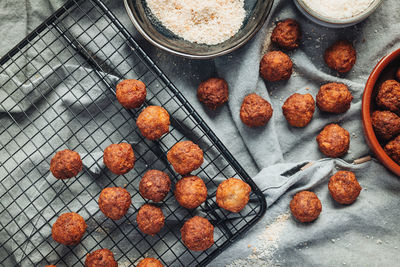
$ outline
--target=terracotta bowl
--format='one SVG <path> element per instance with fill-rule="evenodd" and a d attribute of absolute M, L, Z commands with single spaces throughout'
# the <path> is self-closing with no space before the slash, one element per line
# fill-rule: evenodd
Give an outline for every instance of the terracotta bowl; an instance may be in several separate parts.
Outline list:
<path fill-rule="evenodd" d="M 371 73 L 365 87 L 362 102 L 362 118 L 365 136 L 368 144 L 375 154 L 378 159 L 390 170 L 398 176 L 400 176 L 400 166 L 387 155 L 384 150 L 385 143 L 377 138 L 373 129 L 371 119 L 371 114 L 377 109 L 378 109 L 375 103 L 375 99 L 380 85 L 385 81 L 389 79 L 395 79 L 395 73 L 400 64 L 400 49 L 397 49 L 381 59 Z"/>

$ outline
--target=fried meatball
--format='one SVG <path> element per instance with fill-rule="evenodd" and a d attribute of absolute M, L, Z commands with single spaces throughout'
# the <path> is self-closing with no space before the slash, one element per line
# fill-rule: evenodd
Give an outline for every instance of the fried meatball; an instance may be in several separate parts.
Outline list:
<path fill-rule="evenodd" d="M 118 265 L 117 261 L 115 261 L 113 253 L 108 249 L 99 249 L 87 255 L 85 262 L 85 267 L 118 267 Z"/>
<path fill-rule="evenodd" d="M 294 196 L 290 203 L 290 207 L 292 214 L 298 221 L 303 222 L 311 222 L 317 219 L 322 210 L 322 206 L 320 201 L 316 194 L 312 192 L 308 191 L 301 191 L 294 195 Z"/>
<path fill-rule="evenodd" d="M 214 110 L 228 101 L 229 92 L 228 91 L 228 86 L 227 82 L 223 79 L 219 78 L 211 78 L 206 81 L 202 82 L 199 86 L 197 92 L 197 96 L 200 102 L 201 102 L 211 109 Z"/>
<path fill-rule="evenodd" d="M 337 114 L 343 113 L 347 111 L 350 107 L 353 97 L 351 93 L 346 85 L 341 83 L 327 83 L 329 84 L 322 85 L 316 97 L 317 103 L 318 108 L 322 111 Z"/>
<path fill-rule="evenodd" d="M 400 109 L 400 83 L 394 80 L 387 80 L 381 85 L 376 98 L 376 101 L 379 107 L 390 110 L 391 111 L 397 113 L 399 113 Z"/>
<path fill-rule="evenodd" d="M 345 40 L 338 41 L 326 50 L 324 55 L 324 59 L 327 65 L 331 68 L 341 73 L 345 73 L 350 71 L 354 65 L 356 61 L 356 51 L 351 43 Z"/>
<path fill-rule="evenodd" d="M 207 195 L 207 188 L 205 184 L 202 179 L 196 176 L 188 176 L 181 179 L 176 183 L 175 188 L 174 194 L 176 199 L 182 207 L 184 207 L 188 209 L 192 209 L 196 208 L 206 201 Z"/>
<path fill-rule="evenodd" d="M 232 212 L 236 213 L 241 211 L 247 204 L 249 200 L 249 195 L 251 191 L 251 187 L 246 183 L 239 179 L 235 178 L 230 178 L 222 182 L 221 182 L 217 189 L 216 194 L 216 201 L 218 206 Z"/>
<path fill-rule="evenodd" d="M 299 46 L 301 35 L 301 30 L 299 25 L 296 20 L 292 19 L 286 19 L 286 20 L 279 22 L 278 23 L 274 29 L 271 36 L 271 41 L 278 45 L 280 47 L 285 49 L 290 50 L 297 48 Z"/>
<path fill-rule="evenodd" d="M 273 113 L 273 110 L 269 102 L 257 94 L 253 93 L 246 96 L 243 100 L 240 110 L 240 118 L 244 124 L 250 127 L 258 127 L 263 126 L 267 124 L 271 118 Z"/>
<path fill-rule="evenodd" d="M 400 80 L 400 66 L 397 70 L 396 74 L 396 78 L 399 82 Z"/>
<path fill-rule="evenodd" d="M 135 161 L 135 156 L 131 145 L 127 143 L 121 143 L 119 144 L 111 144 L 104 150 L 103 161 L 110 171 L 117 175 L 121 175 L 126 173 L 133 169 Z"/>
<path fill-rule="evenodd" d="M 163 107 L 157 106 L 148 106 L 140 113 L 137 119 L 136 123 L 140 131 L 143 136 L 150 140 L 155 140 L 161 138 L 165 134 L 169 132 L 170 118 L 169 114 Z"/>
<path fill-rule="evenodd" d="M 108 187 L 110 188 L 105 188 L 101 191 L 100 196 L 98 200 L 99 207 L 102 212 L 109 218 L 114 220 L 118 220 L 122 218 L 127 212 L 130 206 L 131 202 L 131 197 L 129 193 L 125 188 L 117 187 Z"/>
<path fill-rule="evenodd" d="M 282 107 L 283 114 L 290 125 L 294 127 L 305 127 L 311 120 L 313 116 L 315 109 L 315 102 L 311 94 L 306 94 L 302 95 L 302 94 L 295 93 L 287 99 Z"/>
<path fill-rule="evenodd" d="M 182 240 L 186 247 L 191 250 L 196 251 L 202 251 L 207 249 L 214 244 L 214 227 L 206 218 L 195 216 L 190 219 L 186 221 L 180 231 L 181 231 Z"/>
<path fill-rule="evenodd" d="M 371 117 L 372 117 L 372 125 L 377 136 L 383 139 L 384 140 L 389 140 L 393 138 L 395 136 L 400 133 L 400 117 L 397 115 L 389 111 L 374 111 Z"/>
<path fill-rule="evenodd" d="M 44 267 L 58 267 L 55 265 L 47 265 Z"/>
<path fill-rule="evenodd" d="M 153 236 L 159 232 L 163 227 L 165 222 L 165 218 L 163 213 L 160 207 L 157 206 L 152 204 L 146 204 L 142 205 L 138 212 L 136 220 L 137 220 L 138 228 L 144 233 Z"/>
<path fill-rule="evenodd" d="M 82 169 L 82 161 L 80 155 L 76 152 L 71 150 L 65 149 L 57 152 L 51 160 L 50 165 L 50 170 L 55 178 L 60 179 L 66 179 L 71 178 L 77 175 Z"/>
<path fill-rule="evenodd" d="M 388 156 L 392 158 L 393 161 L 400 165 L 400 135 L 393 140 L 386 144 L 385 148 L 384 146 L 384 151 L 386 152 Z"/>
<path fill-rule="evenodd" d="M 327 156 L 333 158 L 340 157 L 347 153 L 350 143 L 350 136 L 348 131 L 336 124 L 329 124 L 324 128 L 316 138 L 320 151 Z"/>
<path fill-rule="evenodd" d="M 163 200 L 169 192 L 171 184 L 171 180 L 167 174 L 161 171 L 157 170 L 148 170 L 143 176 L 140 182 L 139 187 L 139 191 L 143 198 L 149 199 L 155 202 L 159 202 Z"/>
<path fill-rule="evenodd" d="M 182 141 L 177 143 L 169 150 L 167 154 L 167 158 L 170 163 L 176 172 L 182 175 L 188 174 L 193 171 L 197 169 L 202 165 L 203 161 L 203 152 L 201 148 L 196 144 L 190 141 Z"/>
<path fill-rule="evenodd" d="M 292 72 L 293 64 L 289 56 L 284 53 L 280 51 L 273 51 L 265 54 L 262 58 L 260 64 L 260 73 L 262 77 L 266 80 L 270 82 L 285 80 L 288 80 L 291 76 Z"/>
<path fill-rule="evenodd" d="M 333 199 L 337 202 L 341 204 L 352 204 L 356 200 L 359 195 L 362 188 L 361 187 L 356 178 L 354 173 L 349 171 L 340 171 L 333 175 L 330 179 L 328 186 L 331 195 Z"/>
<path fill-rule="evenodd" d="M 158 259 L 152 258 L 144 258 L 138 263 L 137 267 L 163 267 L 163 264 Z"/>
<path fill-rule="evenodd" d="M 68 213 L 65 213 L 59 216 L 55 223 L 53 224 L 52 229 L 52 238 L 57 242 L 64 245 L 75 245 L 79 243 L 84 234 L 86 230 L 87 226 L 84 219 L 79 214 L 72 212 Z"/>
<path fill-rule="evenodd" d="M 124 107 L 128 109 L 139 108 L 143 104 L 146 99 L 147 92 L 146 87 L 144 83 L 138 80 L 132 79 L 126 79 L 117 84 L 116 89 L 116 96 L 120 104 Z"/>

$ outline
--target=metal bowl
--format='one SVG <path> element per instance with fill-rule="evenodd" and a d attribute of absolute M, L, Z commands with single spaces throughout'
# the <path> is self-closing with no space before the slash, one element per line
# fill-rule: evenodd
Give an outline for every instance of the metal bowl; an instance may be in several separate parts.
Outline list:
<path fill-rule="evenodd" d="M 223 55 L 233 51 L 243 45 L 252 38 L 264 23 L 270 12 L 274 0 L 245 0 L 246 17 L 241 28 L 237 34 L 224 42 L 217 45 L 211 45 L 199 44 L 187 41 L 177 36 L 166 28 L 156 19 L 147 6 L 145 0 L 124 0 L 125 7 L 132 22 L 138 31 L 142 34 L 144 38 L 157 47 L 176 55 L 196 59 L 207 59 Z"/>
<path fill-rule="evenodd" d="M 305 4 L 303 0 L 294 0 L 294 3 L 303 14 L 312 21 L 318 24 L 326 27 L 335 28 L 342 28 L 354 25 L 362 21 L 372 14 L 378 7 L 382 4 L 383 0 L 376 0 L 365 10 L 361 13 L 353 17 L 344 19 L 335 19 L 326 17 L 321 15 L 310 8 Z"/>

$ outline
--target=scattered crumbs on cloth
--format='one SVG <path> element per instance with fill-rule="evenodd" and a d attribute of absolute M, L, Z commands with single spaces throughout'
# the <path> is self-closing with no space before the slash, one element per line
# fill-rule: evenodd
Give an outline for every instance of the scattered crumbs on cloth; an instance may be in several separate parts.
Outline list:
<path fill-rule="evenodd" d="M 227 266 L 229 267 L 244 266 L 248 265 L 253 266 L 272 266 L 276 264 L 273 260 L 273 256 L 279 247 L 278 245 L 281 234 L 286 227 L 286 223 L 290 216 L 289 212 L 278 216 L 271 224 L 267 225 L 264 231 L 258 236 L 258 240 L 257 245 L 253 245 L 249 244 L 248 247 L 252 247 L 252 253 L 247 258 L 243 259 L 237 259 Z"/>

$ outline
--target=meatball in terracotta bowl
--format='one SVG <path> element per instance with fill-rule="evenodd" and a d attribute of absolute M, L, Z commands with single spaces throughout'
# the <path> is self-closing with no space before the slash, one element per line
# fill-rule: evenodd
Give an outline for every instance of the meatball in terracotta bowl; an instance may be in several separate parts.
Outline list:
<path fill-rule="evenodd" d="M 396 149 L 400 139 L 399 125 L 397 125 L 398 119 L 400 115 L 400 84 L 397 80 L 397 73 L 400 63 L 400 49 L 397 49 L 386 56 L 377 64 L 371 73 L 365 87 L 362 102 L 362 119 L 366 140 L 378 159 L 390 170 L 400 177 L 400 151 Z"/>

